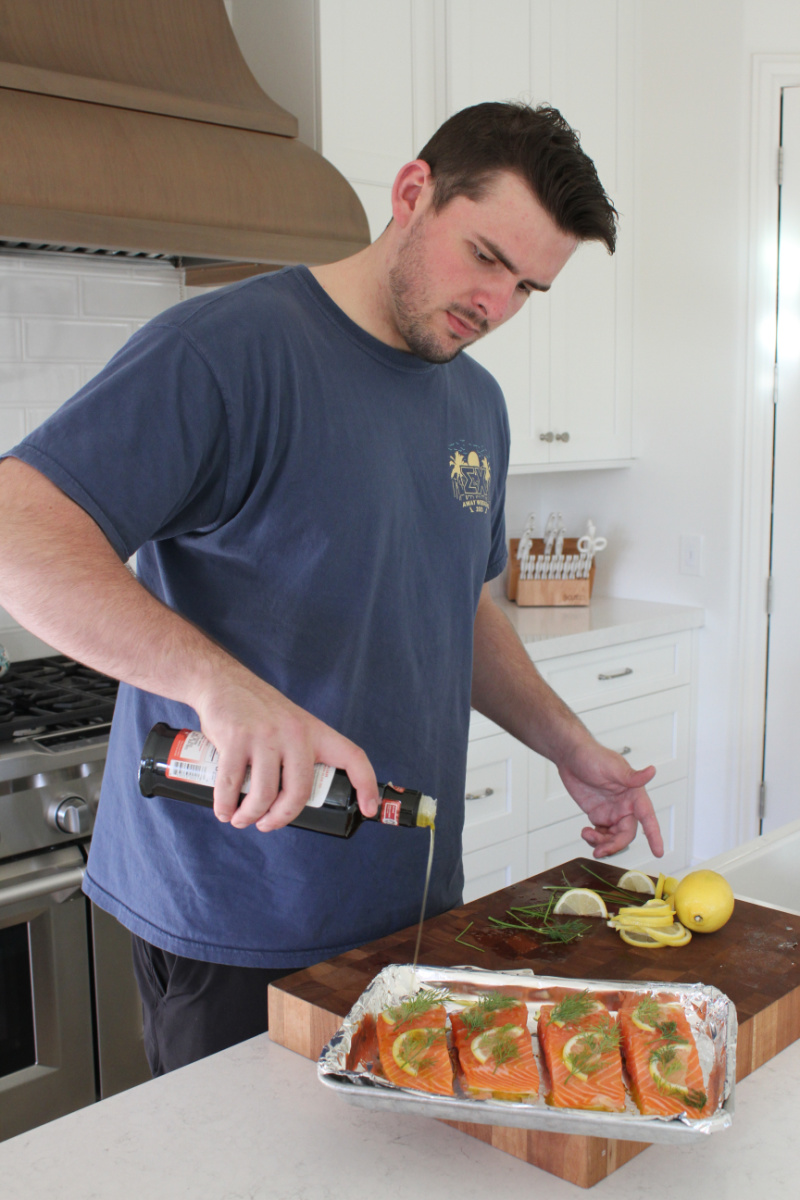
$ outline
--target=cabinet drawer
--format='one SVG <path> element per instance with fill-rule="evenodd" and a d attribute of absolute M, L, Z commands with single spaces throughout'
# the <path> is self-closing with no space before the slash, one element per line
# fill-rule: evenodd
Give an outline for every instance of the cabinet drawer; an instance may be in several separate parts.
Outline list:
<path fill-rule="evenodd" d="M 536 666 L 550 685 L 574 711 L 581 713 L 614 702 L 689 683 L 691 667 L 691 632 L 685 631 L 543 661 Z"/>
<path fill-rule="evenodd" d="M 465 877 L 464 896 L 464 904 L 506 887 L 527 878 L 527 855 L 526 838 L 522 836 L 498 844 L 464 854 L 463 863 Z"/>
<path fill-rule="evenodd" d="M 634 769 L 654 765 L 657 770 L 653 786 L 658 788 L 688 775 L 691 696 L 689 687 L 680 687 L 611 705 L 583 714 L 583 722 L 602 745 L 624 754 Z M 575 804 L 565 789 L 554 763 L 531 753 L 529 784 L 529 830 L 537 829 L 574 816 Z"/>
<path fill-rule="evenodd" d="M 523 835 L 527 831 L 528 783 L 528 763 L 530 751 L 507 732 L 471 741 L 468 748 L 466 782 L 465 823 L 463 835 L 463 851 L 468 853 L 518 835 Z"/>
<path fill-rule="evenodd" d="M 655 876 L 659 873 L 676 874 L 684 870 L 688 862 L 687 794 L 689 785 L 685 779 L 649 790 L 659 822 L 664 842 L 664 856 L 660 859 L 653 858 L 641 828 L 629 847 L 609 860 L 616 866 L 641 869 Z M 589 824 L 584 813 L 578 812 L 575 816 L 528 834 L 528 875 L 534 875 L 577 857 L 592 858 L 592 850 L 581 836 L 581 830 Z"/>

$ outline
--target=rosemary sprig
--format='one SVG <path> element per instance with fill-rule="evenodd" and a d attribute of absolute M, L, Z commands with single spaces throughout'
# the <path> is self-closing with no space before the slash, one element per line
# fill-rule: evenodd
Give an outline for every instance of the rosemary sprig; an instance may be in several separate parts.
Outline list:
<path fill-rule="evenodd" d="M 454 940 L 459 943 L 484 954 L 485 950 L 484 948 L 464 940 L 464 936 L 475 922 L 471 921 L 458 935 L 456 935 Z"/>

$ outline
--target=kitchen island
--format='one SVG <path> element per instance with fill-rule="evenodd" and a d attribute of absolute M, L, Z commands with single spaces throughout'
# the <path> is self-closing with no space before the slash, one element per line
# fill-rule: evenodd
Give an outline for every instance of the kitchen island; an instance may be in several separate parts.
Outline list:
<path fill-rule="evenodd" d="M 506 1200 L 565 1200 L 588 1194 L 600 1200 L 639 1200 L 656 1195 L 711 1196 L 739 1200 L 768 1195 L 774 1200 L 797 1197 L 796 1131 L 800 1120 L 800 1043 L 796 1042 L 737 1085 L 734 1127 L 687 1147 L 653 1146 L 587 1192 L 429 1118 L 374 1113 L 351 1107 L 317 1081 L 315 1064 L 270 1042 L 266 1034 L 234 1048 L 0 1144 L 0 1194 L 8 1200 L 181 1200 L 370 1200 L 390 1194 L 394 1200 L 481 1200 L 500 1195 Z"/>

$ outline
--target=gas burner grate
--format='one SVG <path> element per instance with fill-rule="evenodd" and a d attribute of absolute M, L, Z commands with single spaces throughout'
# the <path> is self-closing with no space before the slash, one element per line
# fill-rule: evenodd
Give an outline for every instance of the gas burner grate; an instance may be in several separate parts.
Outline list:
<path fill-rule="evenodd" d="M 118 687 L 118 682 L 62 655 L 13 663 L 0 681 L 0 742 L 23 737 L 50 727 L 68 728 L 72 725 L 80 726 L 111 720 Z"/>

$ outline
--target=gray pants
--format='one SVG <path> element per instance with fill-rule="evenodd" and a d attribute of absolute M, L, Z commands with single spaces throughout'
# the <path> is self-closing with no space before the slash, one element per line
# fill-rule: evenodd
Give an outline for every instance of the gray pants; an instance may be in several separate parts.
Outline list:
<path fill-rule="evenodd" d="M 267 985 L 292 971 L 283 968 L 269 969 L 227 966 L 182 957 L 161 950 L 133 934 L 133 956 L 134 970 L 143 1005 L 144 1045 L 152 1076 L 159 1076 L 262 1033 L 268 1029 Z"/>

